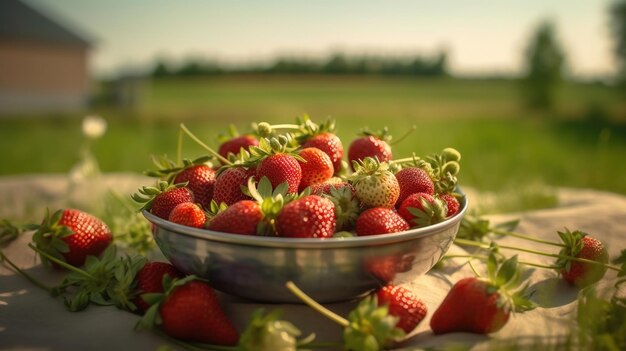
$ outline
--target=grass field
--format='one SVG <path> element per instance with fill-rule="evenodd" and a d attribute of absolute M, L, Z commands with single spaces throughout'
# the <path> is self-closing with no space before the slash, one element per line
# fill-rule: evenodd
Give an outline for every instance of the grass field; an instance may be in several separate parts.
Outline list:
<path fill-rule="evenodd" d="M 226 76 L 217 78 L 158 81 L 149 83 L 139 105 L 131 110 L 96 108 L 90 112 L 106 117 L 109 125 L 107 133 L 92 146 L 104 172 L 139 172 L 150 167 L 150 154 L 167 154 L 174 156 L 179 123 L 183 122 L 210 145 L 217 147 L 215 137 L 231 123 L 245 131 L 252 121 L 291 122 L 300 114 L 307 113 L 316 121 L 331 116 L 336 119 L 340 136 L 346 147 L 359 129 L 366 126 L 375 130 L 387 125 L 393 135 L 400 136 L 412 125 L 417 125 L 417 132 L 394 147 L 394 156 L 426 155 L 448 146 L 458 148 L 463 153 L 461 182 L 482 190 L 501 191 L 535 185 L 588 187 L 626 194 L 626 165 L 622 160 L 626 150 L 626 107 L 617 91 L 598 85 L 567 84 L 560 92 L 556 109 L 551 113 L 540 113 L 526 110 L 520 102 L 518 82 L 502 80 L 476 80 L 369 77 L 277 76 Z M 0 120 L 0 147 L 3 151 L 0 166 L 0 175 L 40 172 L 67 172 L 77 160 L 82 142 L 80 114 L 63 116 L 3 116 Z M 186 156 L 193 157 L 203 152 L 187 138 L 185 145 Z"/>

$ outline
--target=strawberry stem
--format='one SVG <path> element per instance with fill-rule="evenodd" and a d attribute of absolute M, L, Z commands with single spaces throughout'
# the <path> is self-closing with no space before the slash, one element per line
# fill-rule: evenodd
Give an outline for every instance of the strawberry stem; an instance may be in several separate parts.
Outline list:
<path fill-rule="evenodd" d="M 345 328 L 349 326 L 350 322 L 346 319 L 323 306 L 309 296 L 297 287 L 291 280 L 286 283 L 286 287 L 297 297 L 306 304 L 326 317 Z"/>
<path fill-rule="evenodd" d="M 28 246 L 39 254 L 52 262 L 56 263 L 60 266 L 69 270 L 80 274 L 91 279 L 96 279 L 92 275 L 85 271 L 81 269 L 67 263 L 43 251 L 29 243 Z"/>
<path fill-rule="evenodd" d="M 232 162 L 222 156 L 204 143 L 191 132 L 185 125 L 181 123 L 180 125 L 180 129 L 199 145 L 209 152 L 210 154 L 214 156 L 222 162 L 223 164 L 228 165 L 232 165 Z"/>
<path fill-rule="evenodd" d="M 572 261 L 602 266 L 619 272 L 622 270 L 618 267 L 608 264 L 588 259 L 570 256 L 544 252 L 532 249 L 523 248 L 504 245 L 497 245 L 498 248 L 513 250 L 534 254 L 550 257 L 559 258 L 563 258 Z M 485 243 L 481 243 L 474 241 L 463 239 L 455 239 L 453 242 L 459 245 L 467 246 L 480 247 L 478 248 L 488 249 L 492 248 L 489 244 Z"/>
<path fill-rule="evenodd" d="M 48 293 L 52 294 L 54 293 L 54 289 L 45 285 L 18 267 L 0 250 L 0 261 L 4 261 L 8 263 L 13 269 L 22 275 L 28 280 L 35 285 L 43 290 L 47 291 Z"/>
<path fill-rule="evenodd" d="M 300 126 L 296 124 L 275 124 L 277 125 L 272 125 L 270 126 L 274 129 L 285 129 L 294 130 L 300 129 Z"/>
<path fill-rule="evenodd" d="M 562 247 L 566 247 L 566 245 L 562 243 L 554 242 L 537 238 L 527 235 L 519 233 L 503 230 L 495 228 L 491 228 L 492 232 L 496 234 L 506 236 L 510 236 L 539 243 L 555 246 Z"/>
<path fill-rule="evenodd" d="M 416 125 L 413 125 L 406 133 L 399 138 L 388 144 L 391 146 L 393 146 L 397 144 L 405 139 L 416 130 Z"/>
<path fill-rule="evenodd" d="M 182 162 L 182 154 L 183 136 L 183 132 L 182 128 L 180 129 L 179 130 L 177 144 L 177 151 L 176 162 L 177 164 L 181 164 Z"/>
<path fill-rule="evenodd" d="M 561 268 L 559 266 L 547 265 L 526 261 L 518 261 L 518 264 L 540 268 L 557 270 Z M 458 258 L 464 258 L 486 260 L 488 259 L 488 256 L 482 255 L 466 255 L 458 254 L 456 255 L 446 255 L 445 254 L 444 259 Z"/>

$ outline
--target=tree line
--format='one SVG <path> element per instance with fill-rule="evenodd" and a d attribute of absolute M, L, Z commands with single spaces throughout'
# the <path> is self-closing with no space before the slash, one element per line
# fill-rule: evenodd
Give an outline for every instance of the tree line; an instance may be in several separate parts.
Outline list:
<path fill-rule="evenodd" d="M 158 60 L 152 73 L 154 78 L 181 76 L 206 76 L 233 73 L 293 74 L 369 74 L 423 76 L 444 76 L 448 74 L 447 59 L 447 52 L 441 52 L 431 57 L 418 56 L 408 57 L 395 57 L 353 56 L 340 53 L 336 53 L 325 59 L 316 60 L 308 58 L 293 58 L 285 57 L 279 58 L 267 65 L 251 65 L 243 67 L 231 67 L 221 65 L 215 61 L 200 59 L 190 59 L 178 66 L 169 65 L 165 60 Z"/>

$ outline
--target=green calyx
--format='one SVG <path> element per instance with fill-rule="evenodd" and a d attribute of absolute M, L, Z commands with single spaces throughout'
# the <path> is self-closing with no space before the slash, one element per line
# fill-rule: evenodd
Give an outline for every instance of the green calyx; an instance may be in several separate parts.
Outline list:
<path fill-rule="evenodd" d="M 346 348 L 350 350 L 354 350 L 375 351 L 384 349 L 390 346 L 394 343 L 402 339 L 405 335 L 404 331 L 396 327 L 399 318 L 390 315 L 386 305 L 378 306 L 376 296 L 368 296 L 361 301 L 356 308 L 351 311 L 348 317 L 349 325 L 344 330 L 343 337 Z"/>
<path fill-rule="evenodd" d="M 531 294 L 528 290 L 528 284 L 520 288 L 523 281 L 524 280 L 522 276 L 519 268 L 517 255 L 501 261 L 498 260 L 496 253 L 491 252 L 487 260 L 487 281 L 489 285 L 488 289 L 490 293 L 499 293 L 500 297 L 498 302 L 499 306 L 505 309 L 509 309 L 515 312 L 521 312 L 533 309 L 537 306 L 530 300 Z"/>
<path fill-rule="evenodd" d="M 48 208 L 46 209 L 46 213 L 42 222 L 40 225 L 32 225 L 28 226 L 28 229 L 36 230 L 32 237 L 32 241 L 38 249 L 59 260 L 65 262 L 64 254 L 69 252 L 69 247 L 62 239 L 75 233 L 70 227 L 60 224 L 64 211 L 62 209 L 55 211 L 51 216 Z M 44 264 L 49 264 L 49 260 L 44 256 L 40 255 Z"/>
<path fill-rule="evenodd" d="M 295 132 L 297 141 L 302 144 L 315 135 L 327 132 L 330 133 L 335 133 L 336 125 L 334 119 L 330 118 L 320 124 L 317 124 L 311 120 L 309 116 L 306 114 L 296 120 L 299 127 L 297 131 Z"/>
<path fill-rule="evenodd" d="M 437 223 L 442 222 L 447 217 L 447 206 L 445 202 L 437 197 L 435 197 L 433 202 L 428 201 L 425 197 L 420 197 L 419 201 L 422 208 L 414 208 L 412 207 L 406 208 L 413 217 L 411 224 L 413 228 L 425 227 Z"/>
<path fill-rule="evenodd" d="M 263 214 L 263 218 L 257 227 L 257 234 L 265 236 L 272 236 L 276 235 L 275 221 L 283 207 L 288 203 L 298 198 L 308 195 L 310 191 L 309 187 L 299 194 L 292 194 L 288 193 L 288 186 L 287 182 L 283 182 L 273 189 L 271 183 L 268 178 L 264 176 L 256 185 L 252 176 L 248 180 L 248 188 L 242 188 L 242 191 L 253 198 L 260 206 Z"/>
<path fill-rule="evenodd" d="M 144 186 L 138 189 L 138 193 L 131 194 L 131 198 L 135 201 L 143 206 L 138 211 L 146 210 L 150 209 L 155 198 L 159 195 L 173 189 L 185 187 L 187 183 L 172 184 L 168 182 L 163 180 L 159 180 L 155 186 Z"/>
<path fill-rule="evenodd" d="M 266 158 L 272 155 L 279 154 L 286 154 L 291 156 L 302 162 L 307 162 L 295 152 L 300 147 L 295 138 L 292 134 L 288 133 L 288 134 L 279 135 L 278 137 L 266 138 L 261 138 L 258 146 L 253 146 L 249 148 L 250 157 L 242 164 L 246 167 L 253 167 Z"/>
<path fill-rule="evenodd" d="M 389 169 L 389 164 L 385 162 L 380 162 L 377 157 L 367 157 L 362 160 L 354 160 L 352 164 L 355 171 L 351 176 L 350 174 L 349 180 L 355 185 L 367 177 L 373 176 L 378 177 L 393 175 Z"/>

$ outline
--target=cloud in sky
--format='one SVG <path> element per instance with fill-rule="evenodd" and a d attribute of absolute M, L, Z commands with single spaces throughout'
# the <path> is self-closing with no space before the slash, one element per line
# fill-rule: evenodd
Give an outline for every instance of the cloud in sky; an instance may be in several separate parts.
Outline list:
<path fill-rule="evenodd" d="M 146 65 L 161 55 L 176 60 L 193 55 L 211 57 L 227 63 L 240 63 L 265 61 L 282 54 L 325 56 L 338 49 L 348 53 L 433 54 L 444 48 L 449 53 L 451 71 L 458 74 L 499 73 L 515 74 L 520 72 L 523 51 L 533 30 L 541 20 L 550 19 L 555 23 L 559 38 L 567 53 L 570 73 L 581 76 L 607 75 L 615 71 L 608 25 L 608 7 L 612 0 L 535 0 L 517 1 L 451 0 L 429 1 L 398 0 L 394 1 L 354 0 L 333 1 L 271 0 L 260 1 L 162 0 L 119 0 L 97 1 L 71 0 L 27 0 L 33 7 L 51 12 L 55 16 L 96 38 L 92 64 L 97 73 L 112 72 L 126 65 Z"/>

